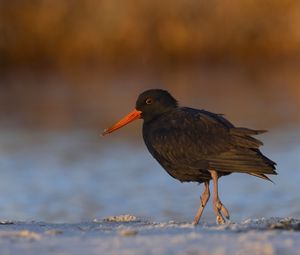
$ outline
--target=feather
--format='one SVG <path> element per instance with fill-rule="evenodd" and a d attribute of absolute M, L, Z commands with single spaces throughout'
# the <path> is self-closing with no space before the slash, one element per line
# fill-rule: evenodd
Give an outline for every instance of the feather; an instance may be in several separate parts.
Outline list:
<path fill-rule="evenodd" d="M 144 123 L 143 130 L 144 140 L 150 152 L 166 170 L 171 176 L 182 181 L 196 181 L 200 182 L 210 177 L 208 169 L 214 169 L 222 175 L 226 175 L 234 172 L 247 173 L 261 178 L 266 179 L 265 174 L 277 174 L 275 170 L 275 163 L 263 155 L 258 149 L 263 143 L 251 135 L 257 135 L 266 132 L 265 130 L 254 130 L 246 128 L 236 128 L 230 122 L 220 115 L 205 111 L 185 107 L 181 107 L 162 115 L 151 122 Z"/>

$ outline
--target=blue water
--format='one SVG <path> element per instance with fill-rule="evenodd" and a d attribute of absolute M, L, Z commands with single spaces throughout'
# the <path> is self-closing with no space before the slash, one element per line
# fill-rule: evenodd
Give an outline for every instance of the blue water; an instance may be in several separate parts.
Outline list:
<path fill-rule="evenodd" d="M 120 134 L 101 138 L 97 130 L 62 132 L 58 133 L 50 132 L 29 132 L 17 130 L 2 130 L 0 136 L 0 169 L 1 173 L 0 184 L 0 220 L 29 220 L 55 222 L 71 222 L 101 218 L 112 215 L 131 214 L 158 221 L 174 220 L 183 221 L 191 221 L 199 204 L 199 197 L 203 187 L 195 183 L 181 183 L 169 176 L 150 155 L 145 147 L 139 134 L 126 139 Z M 275 184 L 244 174 L 235 174 L 222 178 L 220 182 L 221 199 L 229 210 L 233 221 L 237 221 L 251 217 L 289 216 L 300 218 L 300 131 L 296 129 L 274 131 L 261 137 L 266 145 L 262 148 L 265 154 L 278 163 L 279 176 L 271 176 Z M 204 221 L 215 221 L 210 201 L 203 216 Z"/>

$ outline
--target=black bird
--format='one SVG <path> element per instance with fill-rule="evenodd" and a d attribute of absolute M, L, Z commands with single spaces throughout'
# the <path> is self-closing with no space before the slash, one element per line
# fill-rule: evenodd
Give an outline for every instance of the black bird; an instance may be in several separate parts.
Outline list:
<path fill-rule="evenodd" d="M 245 173 L 265 179 L 270 180 L 265 174 L 276 175 L 275 166 L 277 164 L 269 159 L 260 152 L 259 148 L 263 143 L 252 136 L 267 132 L 263 130 L 254 130 L 246 128 L 236 127 L 221 115 L 204 110 L 200 110 L 187 107 L 179 107 L 177 100 L 172 97 L 169 92 L 159 89 L 151 89 L 140 94 L 137 100 L 135 109 L 125 117 L 111 127 L 105 130 L 102 135 L 110 133 L 134 120 L 141 118 L 144 120 L 143 127 L 143 135 L 144 141 L 149 151 L 152 155 L 171 176 L 182 182 L 193 182 L 204 183 L 205 188 L 200 198 L 200 206 L 194 218 L 194 224 L 198 224 L 204 209 L 210 197 L 209 183 L 212 179 L 214 188 L 213 201 L 213 206 L 217 223 L 221 224 L 225 222 L 224 217 L 229 220 L 229 212 L 219 199 L 218 190 L 218 179 L 222 176 L 228 175 L 234 172 Z"/>

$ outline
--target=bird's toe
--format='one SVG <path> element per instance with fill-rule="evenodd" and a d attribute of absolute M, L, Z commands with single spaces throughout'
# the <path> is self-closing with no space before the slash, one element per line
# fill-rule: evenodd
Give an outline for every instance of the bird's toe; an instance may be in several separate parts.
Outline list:
<path fill-rule="evenodd" d="M 225 221 L 222 215 L 220 214 L 219 213 L 216 217 L 216 223 L 220 225 L 223 224 L 225 224 Z"/>
<path fill-rule="evenodd" d="M 228 211 L 226 207 L 222 204 L 221 209 L 221 211 L 224 216 L 227 220 L 230 220 L 230 216 Z"/>

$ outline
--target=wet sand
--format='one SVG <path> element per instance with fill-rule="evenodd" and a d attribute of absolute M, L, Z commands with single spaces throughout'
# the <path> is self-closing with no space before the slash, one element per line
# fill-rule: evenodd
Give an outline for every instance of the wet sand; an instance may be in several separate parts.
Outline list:
<path fill-rule="evenodd" d="M 237 223 L 231 223 L 219 226 L 214 224 L 202 223 L 196 227 L 189 223 L 169 222 L 165 223 L 151 222 L 129 215 L 122 215 L 89 222 L 66 224 L 50 224 L 43 222 L 18 222 L 2 221 L 0 227 L 0 248 L 1 254 L 45 254 L 118 254 L 216 254 L 220 255 L 233 254 L 300 254 L 300 220 L 289 218 L 250 219 Z"/>

